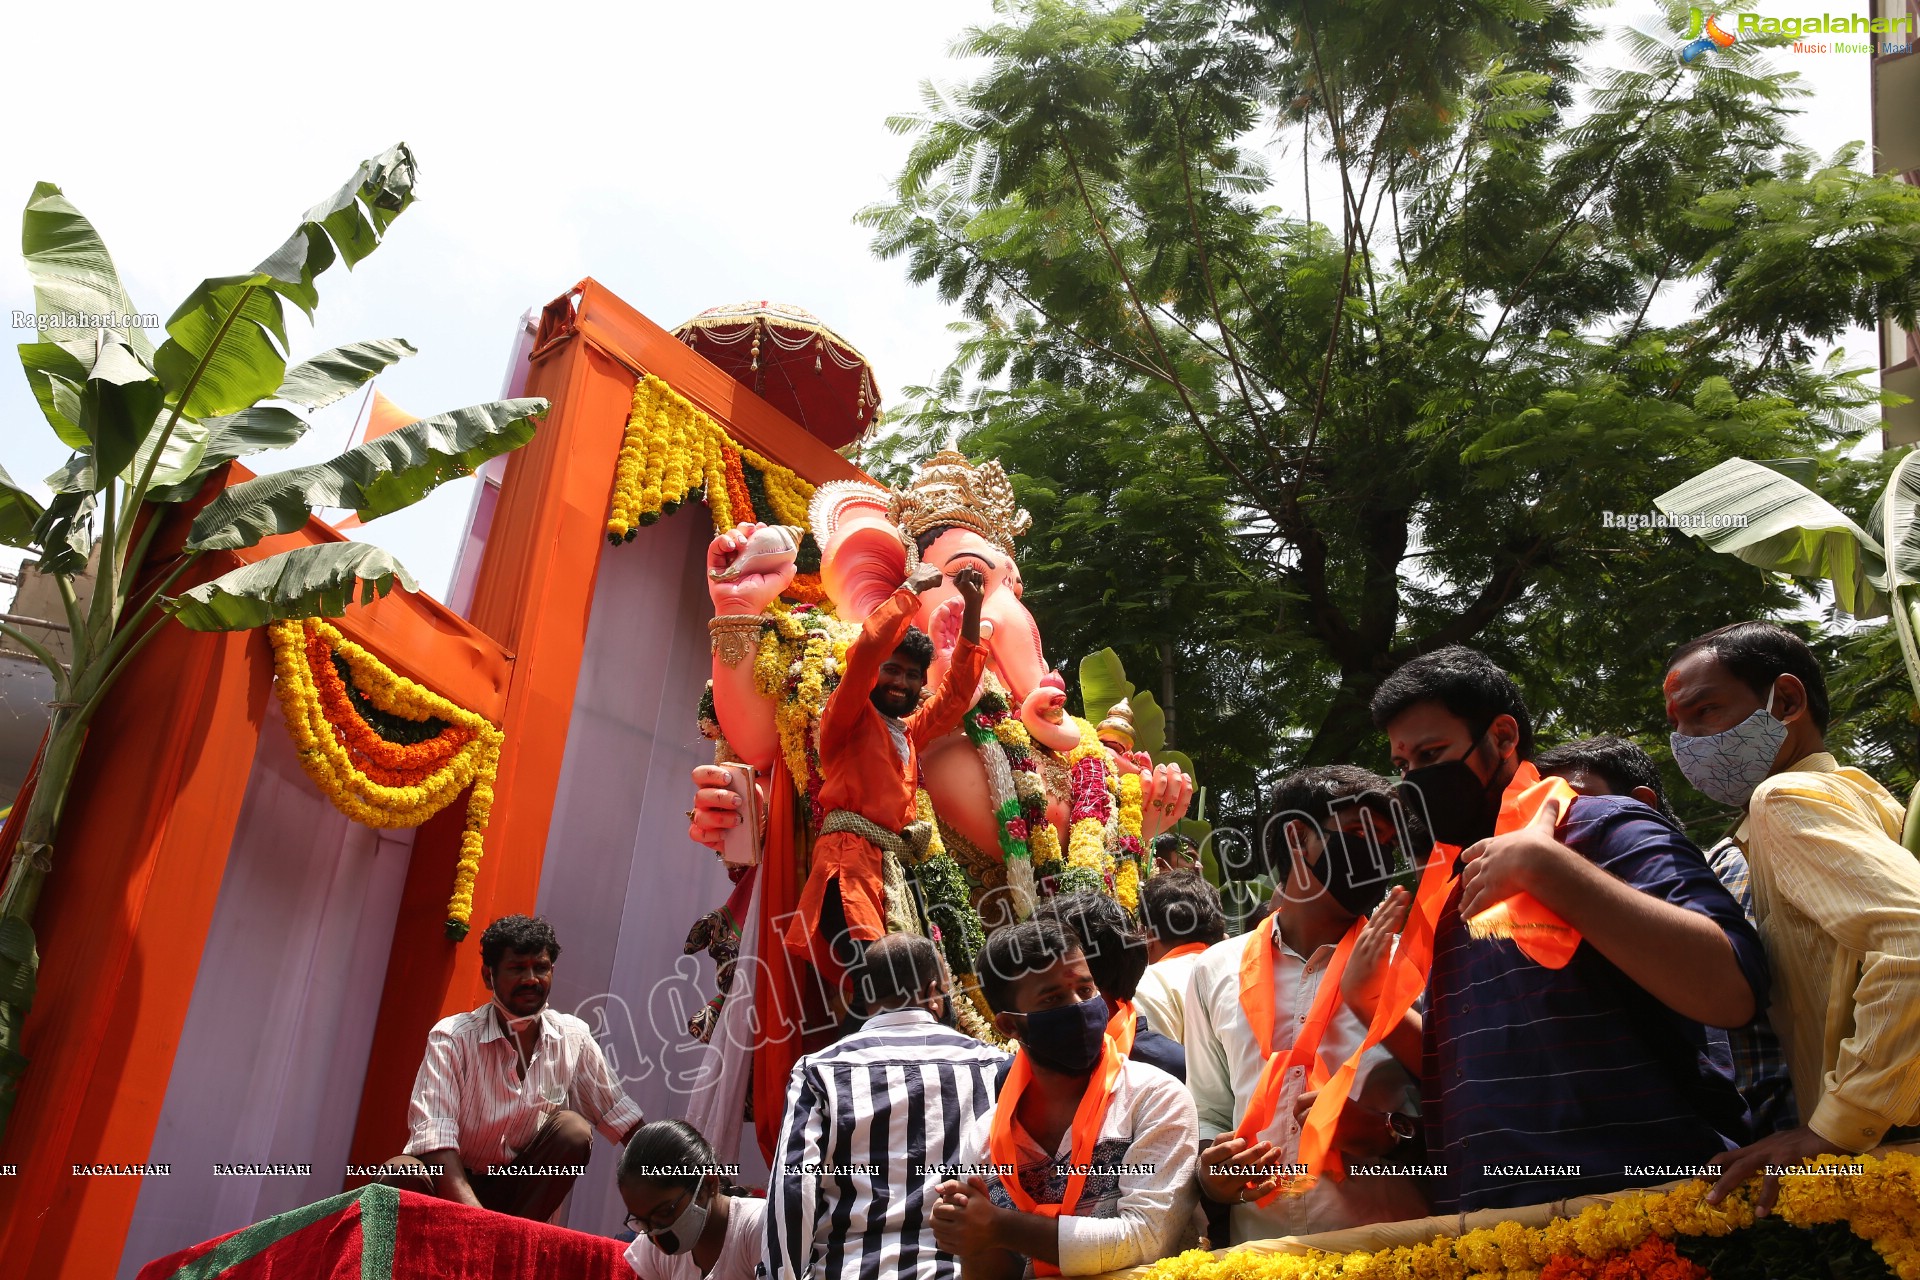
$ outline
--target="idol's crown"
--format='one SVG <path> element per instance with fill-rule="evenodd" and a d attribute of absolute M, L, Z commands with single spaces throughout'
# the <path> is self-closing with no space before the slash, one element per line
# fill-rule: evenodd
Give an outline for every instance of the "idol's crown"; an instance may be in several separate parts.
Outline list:
<path fill-rule="evenodd" d="M 918 477 L 907 487 L 890 495 L 889 516 L 909 538 L 916 538 L 929 529 L 953 526 L 969 528 L 990 540 L 1011 557 L 1014 553 L 1013 539 L 1025 533 L 1032 523 L 1029 513 L 1017 506 L 1012 487 L 1000 463 L 992 460 L 974 466 L 958 451 L 943 450 L 920 464 Z"/>

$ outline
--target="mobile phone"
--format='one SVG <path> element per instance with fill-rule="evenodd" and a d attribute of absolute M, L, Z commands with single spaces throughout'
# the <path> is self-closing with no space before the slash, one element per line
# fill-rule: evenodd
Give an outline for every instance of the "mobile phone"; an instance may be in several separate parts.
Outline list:
<path fill-rule="evenodd" d="M 722 762 L 719 766 L 729 774 L 728 789 L 742 797 L 738 812 L 742 821 L 725 832 L 721 857 L 727 866 L 755 867 L 760 861 L 761 833 L 762 827 L 759 798 L 756 785 L 757 772 L 753 766 L 737 762 Z"/>

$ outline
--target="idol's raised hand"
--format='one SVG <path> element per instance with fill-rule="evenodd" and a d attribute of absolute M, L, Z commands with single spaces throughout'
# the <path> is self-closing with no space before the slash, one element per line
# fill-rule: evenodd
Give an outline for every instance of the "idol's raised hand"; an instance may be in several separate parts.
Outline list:
<path fill-rule="evenodd" d="M 795 560 L 802 531 L 792 527 L 746 522 L 716 536 L 709 545 L 706 561 L 710 597 L 717 615 L 760 614 L 790 585 L 796 573 Z"/>

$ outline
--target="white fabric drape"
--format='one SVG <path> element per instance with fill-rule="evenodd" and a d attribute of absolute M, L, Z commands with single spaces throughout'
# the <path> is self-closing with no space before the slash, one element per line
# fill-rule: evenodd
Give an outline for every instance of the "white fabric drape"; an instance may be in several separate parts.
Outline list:
<path fill-rule="evenodd" d="M 203 954 L 148 954 L 135 963 L 172 972 L 194 989 L 148 1160 L 172 1164 L 170 1176 L 144 1178 L 118 1272 L 124 1280 L 154 1258 L 340 1191 L 414 833 L 368 829 L 341 816 L 304 774 L 273 703 L 269 704 Z M 308 1176 L 218 1176 L 214 1164 L 307 1164 Z M 143 1153 L 114 1153 L 114 1159 L 135 1160 Z"/>
<path fill-rule="evenodd" d="M 584 1017 L 647 1119 L 686 1118 L 720 1050 L 691 1041 L 685 1024 L 714 991 L 714 964 L 706 956 L 681 954 L 688 929 L 699 917 L 724 903 L 733 888 L 714 854 L 688 839 L 685 811 L 692 802 L 691 768 L 712 760 L 712 747 L 697 731 L 697 702 L 711 668 L 704 555 L 714 533 L 705 507 L 693 504 L 641 532 L 631 544 L 603 547 L 541 877 L 539 905 L 556 930 L 564 951 L 555 973 L 554 1006 Z M 614 1187 L 618 1150 L 598 1143 L 588 1172 L 576 1186 L 562 1220 L 575 1229 L 615 1235 L 625 1214 Z"/>

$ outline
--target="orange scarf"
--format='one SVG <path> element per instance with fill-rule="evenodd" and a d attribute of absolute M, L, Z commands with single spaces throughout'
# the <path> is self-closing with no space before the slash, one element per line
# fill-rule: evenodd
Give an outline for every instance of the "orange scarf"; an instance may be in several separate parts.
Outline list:
<path fill-rule="evenodd" d="M 1137 1015 L 1132 1001 L 1114 1001 L 1113 1012 L 1106 1027 L 1106 1035 L 1114 1041 L 1122 1057 L 1130 1057 L 1135 1039 Z"/>
<path fill-rule="evenodd" d="M 1311 1187 L 1332 1156 L 1333 1133 L 1364 1054 L 1394 1031 L 1426 986 L 1431 967 L 1437 922 L 1458 880 L 1453 868 L 1461 850 L 1455 845 L 1436 844 L 1432 849 L 1369 1029 L 1362 1044 L 1321 1089 L 1301 1131 L 1298 1159 L 1309 1170 L 1293 1187 L 1301 1192 Z M 1529 895 L 1520 894 L 1496 904 L 1467 923 L 1476 937 L 1511 937 L 1530 958 L 1548 968 L 1565 967 L 1580 944 L 1580 934 Z M 1504 792 L 1494 834 L 1505 835 L 1530 824 L 1549 801 L 1558 802 L 1560 820 L 1564 820 L 1575 794 L 1565 781 L 1557 777 L 1544 780 L 1532 763 L 1522 761 Z"/>
<path fill-rule="evenodd" d="M 989 1133 L 988 1150 L 994 1164 L 1015 1171 L 1001 1177 L 1002 1185 L 1017 1211 L 1049 1218 L 1073 1215 L 1085 1186 L 1086 1174 L 1126 1059 L 1109 1036 L 1100 1061 L 1091 1074 L 1071 1124 L 1070 1162 L 1074 1170 L 1069 1174 L 1061 1203 L 1040 1205 L 1028 1195 L 1018 1176 L 1018 1153 L 1012 1131 L 1020 1100 L 1032 1079 L 1032 1069 L 1024 1047 L 1018 1051 L 997 1099 Z M 1058 1267 L 1035 1257 L 1032 1261 L 1036 1276 L 1059 1276 Z"/>
<path fill-rule="evenodd" d="M 1156 963 L 1160 963 L 1180 957 L 1203 952 L 1208 949 L 1209 944 L 1201 942 L 1189 942 L 1173 948 Z"/>
<path fill-rule="evenodd" d="M 1364 921 L 1356 918 L 1342 938 L 1321 980 L 1314 1000 L 1287 1052 L 1271 1051 L 1234 1135 L 1252 1143 L 1273 1122 L 1287 1077 L 1297 1066 L 1307 1068 L 1307 1089 L 1323 1088 L 1329 1076 L 1317 1050 L 1341 1002 L 1340 983 Z M 1272 1045 L 1276 1015 L 1273 945 L 1277 945 L 1277 912 L 1266 927 L 1251 931 L 1243 947 L 1240 971 L 1240 1004 L 1259 1047 Z M 1285 1180 L 1257 1203 L 1265 1207 L 1284 1190 Z M 1337 1178 L 1343 1175 L 1336 1156 L 1326 1172 Z"/>

